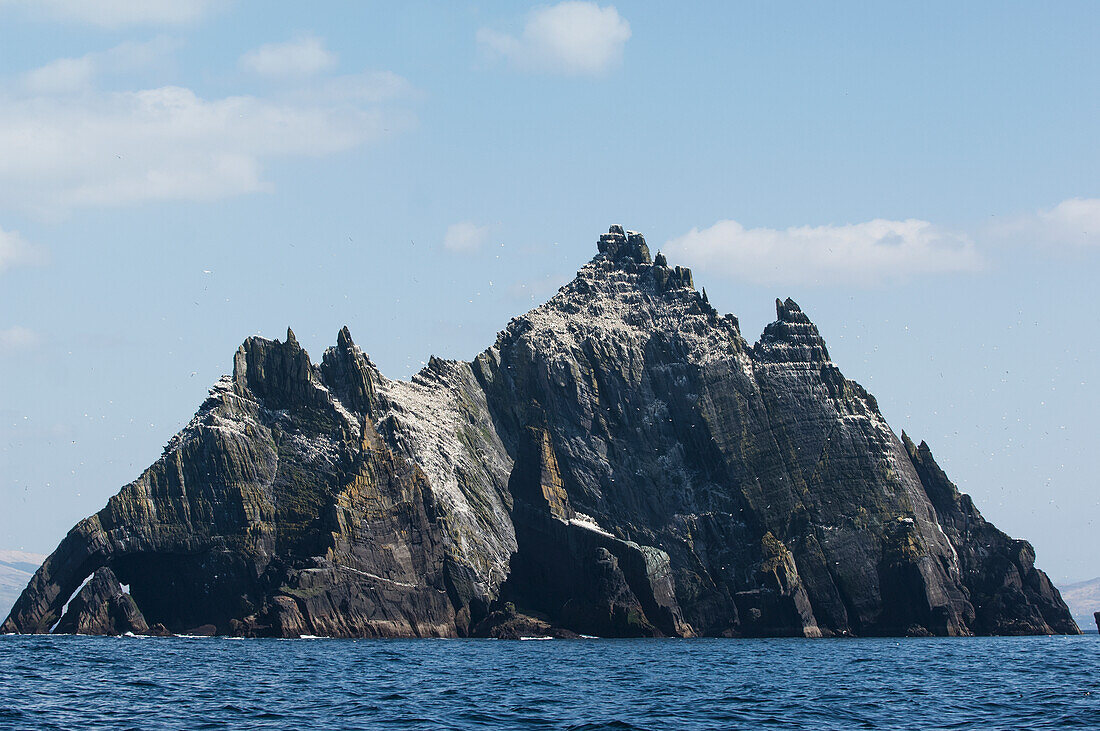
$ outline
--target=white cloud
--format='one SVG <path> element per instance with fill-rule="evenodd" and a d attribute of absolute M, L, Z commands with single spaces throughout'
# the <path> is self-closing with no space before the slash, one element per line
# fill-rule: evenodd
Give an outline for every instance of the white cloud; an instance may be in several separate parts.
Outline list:
<path fill-rule="evenodd" d="M 337 61 L 336 56 L 326 49 L 322 40 L 313 36 L 305 36 L 288 42 L 266 44 L 241 56 L 240 63 L 241 67 L 249 71 L 263 75 L 279 77 L 300 77 L 311 76 L 334 67 Z"/>
<path fill-rule="evenodd" d="M 147 25 L 185 25 L 198 21 L 217 6 L 214 0 L 0 0 L 0 8 L 7 7 L 17 8 L 34 16 L 58 20 L 85 23 L 106 28 Z"/>
<path fill-rule="evenodd" d="M 144 70 L 177 48 L 179 43 L 164 36 L 147 42 L 125 42 L 105 51 L 93 52 L 74 58 L 60 58 L 24 74 L 22 86 L 31 94 L 59 94 L 89 90 L 97 76 L 109 73 L 120 73 L 138 70 Z"/>
<path fill-rule="evenodd" d="M 704 230 L 695 229 L 668 242 L 663 249 L 673 260 L 750 282 L 767 284 L 858 285 L 872 286 L 906 279 L 913 275 L 977 270 L 982 266 L 982 260 L 968 236 L 942 230 L 928 222 L 914 219 L 899 221 L 877 219 L 859 224 L 792 227 L 783 230 L 764 228 L 745 229 L 738 221 L 723 220 Z"/>
<path fill-rule="evenodd" d="M 5 231 L 0 227 L 0 273 L 14 266 L 39 263 L 42 259 L 39 250 L 28 242 L 16 231 Z"/>
<path fill-rule="evenodd" d="M 1053 252 L 1059 250 L 1067 251 L 1100 246 L 1100 198 L 1073 198 L 1062 201 L 1050 208 L 1012 217 L 1008 217 L 1000 222 L 992 221 L 984 227 L 983 236 L 1000 244 L 1036 247 Z"/>
<path fill-rule="evenodd" d="M 24 76 L 24 85 L 30 92 L 47 94 L 69 92 L 85 88 L 90 85 L 95 73 L 95 62 L 92 53 L 78 58 L 61 58 L 28 72 Z"/>
<path fill-rule="evenodd" d="M 74 207 L 128 204 L 147 200 L 214 199 L 266 189 L 262 173 L 264 161 L 280 157 L 324 155 L 353 148 L 407 125 L 407 114 L 349 100 L 342 103 L 306 103 L 239 96 L 208 100 L 183 87 L 163 87 L 147 90 L 62 96 L 41 96 L 0 101 L 0 201 L 39 213 L 63 212 Z"/>
<path fill-rule="evenodd" d="M 1064 243 L 1080 245 L 1100 245 L 1100 199 L 1090 199 L 1074 198 L 1063 201 L 1049 210 L 1040 211 L 1032 221 L 1025 223 L 1024 228 L 1034 235 L 1039 243 L 1055 244 Z"/>
<path fill-rule="evenodd" d="M 631 37 L 630 25 L 613 6 L 601 7 L 594 2 L 568 0 L 552 6 L 534 9 L 529 15 L 523 30 L 519 37 L 485 28 L 479 29 L 476 41 L 487 55 L 504 58 L 518 69 L 577 75 L 599 75 L 620 63 L 626 41 Z"/>
<path fill-rule="evenodd" d="M 29 349 L 34 347 L 41 341 L 37 333 L 27 328 L 19 326 L 15 326 L 9 328 L 0 330 L 0 354 L 4 354 L 16 351 Z"/>
<path fill-rule="evenodd" d="M 446 231 L 443 244 L 445 248 L 451 251 L 462 253 L 472 253 L 478 250 L 487 240 L 490 230 L 490 226 L 479 226 L 471 222 L 462 222 L 449 225 Z"/>

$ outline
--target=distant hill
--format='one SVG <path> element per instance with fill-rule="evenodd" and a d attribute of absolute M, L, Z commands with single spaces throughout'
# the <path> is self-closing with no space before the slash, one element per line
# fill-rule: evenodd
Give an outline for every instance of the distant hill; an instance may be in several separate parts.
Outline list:
<path fill-rule="evenodd" d="M 1069 607 L 1074 618 L 1080 628 L 1084 631 L 1095 630 L 1096 624 L 1093 613 L 1100 611 L 1100 577 L 1089 580 L 1066 585 L 1060 588 L 1063 599 Z"/>
<path fill-rule="evenodd" d="M 46 556 L 38 554 L 12 550 L 0 550 L 0 615 L 6 616 L 19 595 L 26 586 L 34 573 L 45 560 Z"/>

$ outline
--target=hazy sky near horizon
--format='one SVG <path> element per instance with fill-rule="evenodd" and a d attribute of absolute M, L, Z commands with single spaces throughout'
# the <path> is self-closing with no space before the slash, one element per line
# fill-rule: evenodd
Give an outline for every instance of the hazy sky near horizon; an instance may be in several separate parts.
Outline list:
<path fill-rule="evenodd" d="M 248 334 L 283 338 L 288 323 L 316 360 L 344 324 L 388 376 L 409 377 L 431 355 L 467 359 L 487 347 L 509 319 L 548 297 L 594 254 L 596 237 L 613 222 L 640 231 L 675 264 L 689 264 L 719 311 L 737 313 L 750 343 L 774 316 L 773 298 L 792 296 L 818 325 L 840 369 L 873 392 L 893 429 L 927 441 L 950 476 L 1001 529 L 1035 543 L 1039 565 L 1061 582 L 1100 576 L 1100 491 L 1093 457 L 1100 384 L 1095 296 L 1100 270 L 1100 3 L 921 3 L 915 4 L 740 2 L 661 3 L 367 2 L 304 3 L 189 0 L 0 0 L 0 547 L 49 553 L 68 529 L 157 459 L 165 442 L 187 422 Z"/>

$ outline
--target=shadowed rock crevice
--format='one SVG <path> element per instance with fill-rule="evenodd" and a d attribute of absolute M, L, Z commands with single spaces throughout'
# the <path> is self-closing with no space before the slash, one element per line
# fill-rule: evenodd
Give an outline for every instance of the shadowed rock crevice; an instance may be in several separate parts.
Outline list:
<path fill-rule="evenodd" d="M 432 357 L 409 381 L 388 380 L 343 329 L 316 365 L 288 329 L 285 341 L 248 337 L 195 416 L 148 469 L 68 534 L 37 571 L 0 631 L 49 633 L 86 577 L 96 577 L 74 598 L 60 628 L 82 632 L 150 632 L 275 636 L 328 635 L 345 637 L 490 635 L 745 636 L 955 635 L 1078 632 L 1057 591 L 1035 566 L 1033 548 L 996 530 L 946 478 L 926 447 L 894 435 L 868 391 L 842 375 L 810 317 L 792 300 L 776 300 L 776 318 L 753 346 L 744 339 L 737 318 L 716 312 L 688 269 L 651 254 L 643 236 L 614 225 L 597 243 L 598 253 L 550 301 L 511 321 L 491 346 L 469 363 Z"/>
<path fill-rule="evenodd" d="M 569 501 L 548 432 L 542 427 L 526 428 L 508 486 L 514 498 L 512 517 L 516 532 L 518 551 L 512 558 L 510 578 L 502 590 L 502 600 L 547 616 L 554 624 L 578 633 L 606 636 L 679 636 L 692 633 L 690 627 L 684 624 L 673 587 L 668 556 L 661 550 L 616 538 L 599 527 L 591 517 L 575 512 Z M 480 632 L 492 634 L 492 627 L 483 627 Z"/>

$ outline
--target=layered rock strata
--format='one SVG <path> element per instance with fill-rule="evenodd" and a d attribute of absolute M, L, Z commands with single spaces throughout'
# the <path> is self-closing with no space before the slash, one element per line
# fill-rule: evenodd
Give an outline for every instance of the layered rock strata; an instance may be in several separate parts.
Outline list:
<path fill-rule="evenodd" d="M 82 626 L 69 599 L 89 574 L 107 568 L 125 585 L 146 624 L 177 632 L 205 626 L 219 633 L 254 636 L 513 636 L 527 632 L 565 636 L 796 636 L 1016 634 L 1078 631 L 1057 591 L 1036 567 L 1030 544 L 1010 539 L 987 522 L 937 467 L 927 446 L 893 435 L 870 394 L 840 373 L 817 329 L 795 302 L 777 300 L 777 317 L 754 346 L 747 344 L 733 315 L 720 315 L 694 287 L 691 271 L 651 255 L 642 235 L 615 226 L 598 241 L 599 252 L 555 298 L 509 323 L 494 345 L 469 363 L 434 359 L 408 382 L 386 379 L 344 330 L 315 365 L 289 331 L 284 342 L 250 337 L 196 415 L 153 465 L 97 513 L 75 526 L 34 576 L 1 629 L 14 633 Z"/>

